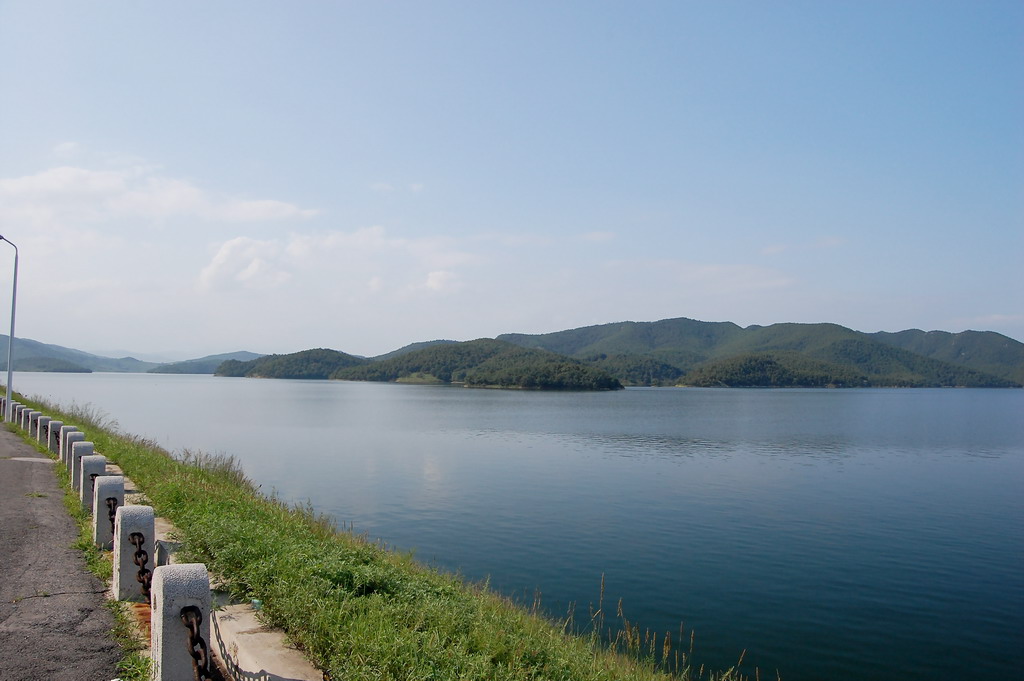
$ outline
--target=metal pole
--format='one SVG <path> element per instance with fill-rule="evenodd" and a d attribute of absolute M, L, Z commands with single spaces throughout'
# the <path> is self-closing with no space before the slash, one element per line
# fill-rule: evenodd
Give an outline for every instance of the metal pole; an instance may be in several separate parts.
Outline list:
<path fill-rule="evenodd" d="M 7 366 L 6 397 L 6 408 L 5 421 L 12 421 L 12 379 L 13 365 L 12 361 L 15 330 L 16 297 L 17 291 L 18 257 L 18 247 L 0 234 L 0 241 L 4 241 L 10 244 L 15 250 L 12 292 L 11 319 Z"/>

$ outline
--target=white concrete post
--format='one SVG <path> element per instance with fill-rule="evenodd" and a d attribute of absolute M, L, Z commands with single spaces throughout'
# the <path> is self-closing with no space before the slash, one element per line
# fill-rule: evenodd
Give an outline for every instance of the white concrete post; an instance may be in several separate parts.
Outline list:
<path fill-rule="evenodd" d="M 64 424 L 62 421 L 51 420 L 49 426 L 49 431 L 47 441 L 47 445 L 51 453 L 59 455 L 59 451 L 60 431 Z"/>
<path fill-rule="evenodd" d="M 80 461 L 80 482 L 79 495 L 83 509 L 91 513 L 93 508 L 94 484 L 94 480 L 105 473 L 106 469 L 106 457 L 101 455 L 88 455 L 82 457 Z M 86 443 L 79 443 L 79 446 Z"/>
<path fill-rule="evenodd" d="M 85 434 L 77 430 L 73 430 L 62 435 L 61 445 L 62 455 L 62 459 L 70 475 L 73 470 L 71 452 L 75 443 L 85 441 Z"/>
<path fill-rule="evenodd" d="M 138 578 L 141 569 L 150 573 L 153 569 L 155 517 L 152 507 L 140 505 L 127 505 L 117 509 L 115 519 L 112 592 L 118 600 L 127 600 L 146 603 L 147 598 L 144 594 L 142 585 Z M 141 534 L 143 539 L 139 550 L 131 542 L 131 535 L 135 533 Z M 137 550 L 141 551 L 140 561 L 145 560 L 142 569 L 135 562 L 135 554 Z"/>
<path fill-rule="evenodd" d="M 124 476 L 100 475 L 95 479 L 92 502 L 93 514 L 93 543 L 101 549 L 113 549 L 114 524 L 116 519 L 116 511 L 124 505 Z M 110 502 L 111 498 L 113 500 L 112 509 Z"/>
<path fill-rule="evenodd" d="M 73 490 L 77 491 L 81 490 L 82 471 L 81 466 L 81 459 L 86 456 L 90 456 L 94 454 L 94 447 L 92 442 L 85 442 L 80 440 L 72 441 L 70 445 L 70 455 L 69 462 L 71 474 L 71 482 Z M 75 433 L 71 436 L 78 435 L 84 438 L 84 434 L 79 433 Z"/>
<path fill-rule="evenodd" d="M 25 406 L 21 412 L 21 426 L 25 431 L 29 430 L 29 419 L 32 409 L 31 407 Z"/>
<path fill-rule="evenodd" d="M 30 411 L 27 419 L 28 423 L 28 432 L 31 437 L 37 437 L 38 419 L 42 413 L 37 410 Z"/>
<path fill-rule="evenodd" d="M 37 421 L 36 436 L 36 441 L 40 443 L 46 443 L 49 430 L 49 424 L 51 421 L 51 417 L 43 415 L 40 415 Z"/>
<path fill-rule="evenodd" d="M 25 406 L 15 402 L 15 414 L 14 423 L 21 428 L 26 408 Z"/>
<path fill-rule="evenodd" d="M 152 628 L 151 641 L 154 677 L 155 681 L 192 681 L 196 678 L 190 650 L 205 651 L 206 670 L 210 670 L 210 622 L 211 602 L 209 576 L 205 565 L 197 563 L 160 566 L 154 571 L 151 624 Z M 198 637 L 190 641 L 189 629 L 183 621 L 190 609 L 196 615 Z"/>
<path fill-rule="evenodd" d="M 70 425 L 63 425 L 60 430 L 59 435 L 59 455 L 62 462 L 67 463 L 68 458 L 67 449 L 68 451 L 67 438 L 71 433 L 78 432 L 78 428 Z"/>

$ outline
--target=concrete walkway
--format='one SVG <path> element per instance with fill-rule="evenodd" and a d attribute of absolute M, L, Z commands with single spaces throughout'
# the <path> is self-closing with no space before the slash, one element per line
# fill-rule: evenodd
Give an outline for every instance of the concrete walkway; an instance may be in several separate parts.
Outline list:
<path fill-rule="evenodd" d="M 109 633 L 114 624 L 113 617 L 105 605 L 104 584 L 86 571 L 81 553 L 71 547 L 79 535 L 63 504 L 63 490 L 58 487 L 53 461 L 38 452 L 0 423 L 0 681 L 26 681 L 38 679 L 53 681 L 108 681 L 116 677 L 116 663 L 122 654 Z"/>

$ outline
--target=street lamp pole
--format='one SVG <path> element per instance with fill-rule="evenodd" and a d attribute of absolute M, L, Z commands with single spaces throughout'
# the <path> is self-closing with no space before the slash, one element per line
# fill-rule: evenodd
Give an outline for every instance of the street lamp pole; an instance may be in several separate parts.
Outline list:
<path fill-rule="evenodd" d="M 6 398 L 4 420 L 11 421 L 13 417 L 12 412 L 12 377 L 13 365 L 12 361 L 15 332 L 15 322 L 18 264 L 18 247 L 0 234 L 0 241 L 4 241 L 10 244 L 15 250 L 12 292 L 11 319 L 7 364 Z"/>

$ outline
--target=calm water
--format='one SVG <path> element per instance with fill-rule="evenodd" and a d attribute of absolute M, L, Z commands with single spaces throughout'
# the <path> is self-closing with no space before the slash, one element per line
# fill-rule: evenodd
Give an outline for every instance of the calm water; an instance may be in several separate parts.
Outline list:
<path fill-rule="evenodd" d="M 122 430 L 148 436 L 175 451 L 186 448 L 235 454 L 253 479 L 288 500 L 303 501 L 397 548 L 414 550 L 420 560 L 482 580 L 531 603 L 537 589 L 552 616 L 563 616 L 575 602 L 578 622 L 598 599 L 603 574 L 608 612 L 621 597 L 626 618 L 654 631 L 696 631 L 696 660 L 717 667 L 731 666 L 746 649 L 744 669 L 792 680 L 1019 678 L 1024 668 L 1024 390 L 732 390 L 638 389 L 615 393 L 563 394 L 380 384 L 225 379 L 206 376 L 15 374 L 15 389 L 62 403 L 94 404 L 116 419 Z"/>

